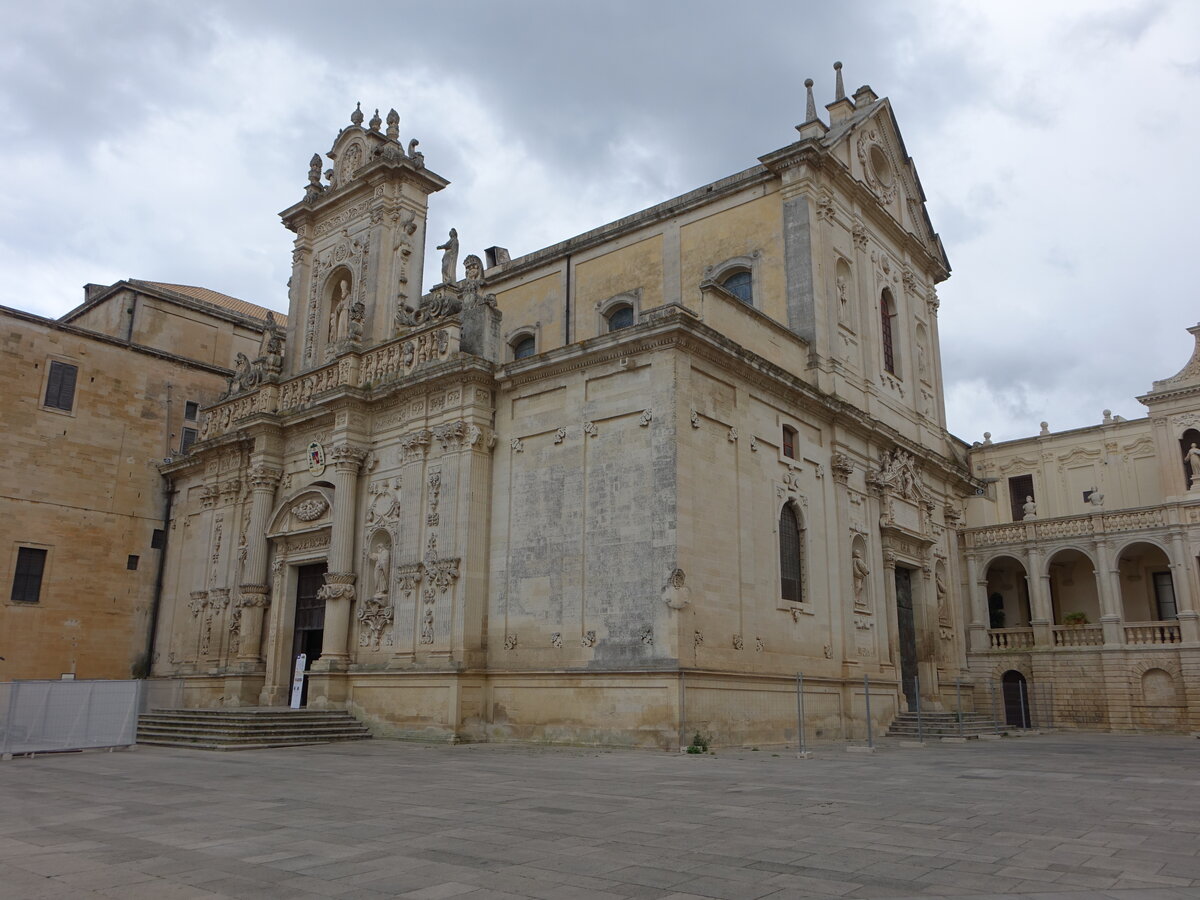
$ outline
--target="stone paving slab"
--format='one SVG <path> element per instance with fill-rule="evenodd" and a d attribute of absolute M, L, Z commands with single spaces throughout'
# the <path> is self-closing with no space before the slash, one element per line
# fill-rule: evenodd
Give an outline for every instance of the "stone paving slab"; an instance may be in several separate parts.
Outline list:
<path fill-rule="evenodd" d="M 784 753 L 727 751 L 707 756 L 628 751 L 480 745 L 451 747 L 379 741 L 268 750 L 230 756 L 183 749 L 142 747 L 133 752 L 48 755 L 0 763 L 0 900 L 143 900 L 456 898 L 573 900 L 787 900 L 791 898 L 1028 898 L 1032 900 L 1175 900 L 1200 898 L 1200 767 L 1195 740 L 1181 737 L 1048 734 L 1027 740 L 941 744 L 910 750 L 886 743 L 876 754 L 846 754 L 840 747 L 818 748 L 812 760 Z"/>

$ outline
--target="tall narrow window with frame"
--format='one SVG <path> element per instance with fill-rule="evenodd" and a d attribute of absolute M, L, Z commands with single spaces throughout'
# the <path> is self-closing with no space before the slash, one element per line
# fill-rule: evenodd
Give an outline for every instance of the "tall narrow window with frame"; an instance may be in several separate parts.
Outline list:
<path fill-rule="evenodd" d="M 803 602 L 803 553 L 802 530 L 799 518 L 792 504 L 788 503 L 781 510 L 779 522 L 779 541 L 781 588 L 781 599 L 786 602 L 797 603 Z"/>

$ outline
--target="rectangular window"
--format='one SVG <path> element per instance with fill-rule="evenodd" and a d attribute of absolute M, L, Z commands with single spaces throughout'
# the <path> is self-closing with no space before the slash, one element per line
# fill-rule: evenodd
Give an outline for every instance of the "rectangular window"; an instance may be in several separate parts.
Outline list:
<path fill-rule="evenodd" d="M 139 560 L 139 555 L 129 555 L 127 558 L 127 570 L 134 571 L 138 570 Z"/>
<path fill-rule="evenodd" d="M 40 592 L 47 554 L 46 549 L 19 547 L 11 597 L 13 603 L 37 603 L 40 598 Z"/>
<path fill-rule="evenodd" d="M 151 549 L 162 550 L 165 545 L 165 533 L 163 529 L 154 529 L 152 533 L 151 545 Z"/>
<path fill-rule="evenodd" d="M 1034 498 L 1033 478 L 1031 474 L 1010 477 L 1008 481 L 1009 487 L 1012 517 L 1012 521 L 1019 522 L 1024 518 L 1024 506 L 1028 498 Z"/>
<path fill-rule="evenodd" d="M 184 419 L 190 421 L 196 421 L 198 417 L 199 406 L 198 402 L 192 401 L 187 401 L 185 404 Z"/>
<path fill-rule="evenodd" d="M 70 411 L 73 407 L 73 402 L 77 379 L 78 367 L 57 361 L 50 361 L 49 375 L 44 402 L 44 406 L 48 408 Z"/>
<path fill-rule="evenodd" d="M 196 428 L 183 427 L 180 445 L 180 453 L 184 454 L 188 453 L 192 445 L 196 442 L 198 436 L 198 432 Z"/>
<path fill-rule="evenodd" d="M 1170 571 L 1153 572 L 1153 582 L 1155 594 L 1158 621 L 1169 621 L 1178 619 L 1177 604 Z"/>
<path fill-rule="evenodd" d="M 784 425 L 782 429 L 783 449 L 783 455 L 789 458 L 795 458 L 796 431 L 788 426 Z"/>

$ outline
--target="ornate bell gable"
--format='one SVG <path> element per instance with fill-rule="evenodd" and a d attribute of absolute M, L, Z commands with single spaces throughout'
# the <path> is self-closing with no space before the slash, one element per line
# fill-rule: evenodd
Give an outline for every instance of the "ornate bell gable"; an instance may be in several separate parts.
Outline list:
<path fill-rule="evenodd" d="M 341 130 L 326 155 L 333 165 L 323 172 L 320 155 L 312 156 L 303 200 L 281 213 L 284 224 L 295 233 L 292 277 L 289 284 L 289 336 L 285 372 L 290 375 L 320 366 L 345 352 L 373 346 L 394 336 L 396 312 L 421 295 L 428 195 L 445 187 L 450 182 L 427 169 L 416 139 L 402 143 L 397 112 L 388 112 L 385 131 L 378 110 L 364 127 L 362 110 L 356 107 L 349 125 Z"/>

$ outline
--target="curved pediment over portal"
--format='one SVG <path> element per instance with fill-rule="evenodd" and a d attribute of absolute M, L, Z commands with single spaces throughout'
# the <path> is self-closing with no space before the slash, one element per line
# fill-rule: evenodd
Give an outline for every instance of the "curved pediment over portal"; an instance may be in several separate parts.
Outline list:
<path fill-rule="evenodd" d="M 273 511 L 267 531 L 267 537 L 275 538 L 287 535 L 307 532 L 330 527 L 332 523 L 332 513 L 334 497 L 332 488 L 322 485 L 310 485 L 296 492 L 281 502 Z"/>

